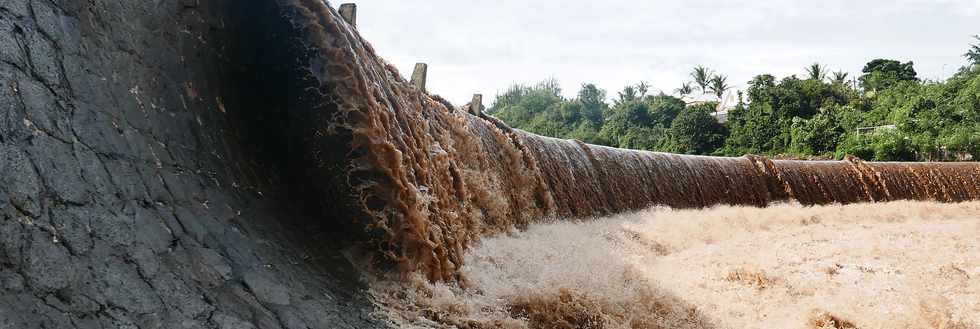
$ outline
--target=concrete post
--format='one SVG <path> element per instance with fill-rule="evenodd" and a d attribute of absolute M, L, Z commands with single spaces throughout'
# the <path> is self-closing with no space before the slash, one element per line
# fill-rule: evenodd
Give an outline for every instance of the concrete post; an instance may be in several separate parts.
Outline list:
<path fill-rule="evenodd" d="M 482 104 L 482 94 L 474 94 L 471 101 L 470 106 L 470 113 L 474 115 L 479 116 L 482 114 L 483 105 Z"/>
<path fill-rule="evenodd" d="M 350 3 L 340 4 L 339 13 L 346 22 L 352 26 L 356 27 L 356 13 L 357 9 L 356 4 Z"/>
<path fill-rule="evenodd" d="M 427 72 L 427 64 L 423 63 L 417 63 L 414 68 L 414 70 L 411 79 L 411 83 L 420 89 L 424 91 L 426 86 Z"/>

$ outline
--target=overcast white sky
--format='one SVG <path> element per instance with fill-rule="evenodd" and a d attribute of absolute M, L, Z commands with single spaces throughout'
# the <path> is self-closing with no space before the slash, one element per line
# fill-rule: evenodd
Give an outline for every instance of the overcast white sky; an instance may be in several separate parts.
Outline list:
<path fill-rule="evenodd" d="M 358 6 L 358 28 L 380 54 L 399 69 L 404 76 L 409 76 L 415 62 L 428 62 L 428 90 L 459 104 L 467 103 L 473 93 L 483 93 L 488 106 L 494 95 L 514 83 L 533 83 L 553 76 L 560 81 L 567 96 L 573 96 L 583 82 L 594 82 L 611 95 L 628 84 L 647 80 L 655 89 L 670 92 L 689 79 L 690 68 L 700 63 L 728 76 L 730 84 L 741 89 L 755 74 L 770 73 L 779 77 L 803 73 L 803 68 L 815 61 L 856 75 L 867 61 L 879 57 L 913 61 L 920 77 L 931 79 L 949 76 L 966 61 L 961 57 L 980 30 L 980 0 L 846 0 L 792 1 L 764 0 L 736 1 L 677 0 L 667 1 L 618 0 L 596 1 L 566 0 L 531 1 L 527 0 L 464 1 L 458 0 L 353 0 Z"/>

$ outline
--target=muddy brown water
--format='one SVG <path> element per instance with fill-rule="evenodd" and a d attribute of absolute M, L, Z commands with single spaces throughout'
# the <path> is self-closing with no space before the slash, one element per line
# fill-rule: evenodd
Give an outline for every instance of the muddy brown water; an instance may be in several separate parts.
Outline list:
<path fill-rule="evenodd" d="M 364 238 L 366 249 L 376 249 L 379 263 L 388 263 L 400 272 L 422 272 L 432 281 L 458 281 L 464 253 L 479 238 L 553 218 L 593 218 L 660 205 L 678 208 L 697 208 L 719 205 L 765 206 L 775 202 L 791 201 L 806 205 L 904 200 L 961 201 L 980 198 L 980 165 L 973 163 L 873 163 L 851 158 L 844 161 L 810 161 L 772 160 L 758 156 L 731 158 L 682 155 L 619 149 L 545 137 L 510 128 L 492 117 L 467 113 L 407 82 L 396 69 L 383 60 L 353 27 L 344 22 L 336 12 L 319 1 L 281 1 L 291 24 L 284 28 L 297 37 L 283 40 L 284 47 L 268 47 L 292 59 L 282 75 L 284 85 L 292 85 L 295 100 L 285 106 L 295 120 L 297 152 L 308 154 L 305 167 L 314 184 L 333 187 L 324 199 L 344 199 L 341 212 L 352 216 L 355 227 L 369 232 Z"/>

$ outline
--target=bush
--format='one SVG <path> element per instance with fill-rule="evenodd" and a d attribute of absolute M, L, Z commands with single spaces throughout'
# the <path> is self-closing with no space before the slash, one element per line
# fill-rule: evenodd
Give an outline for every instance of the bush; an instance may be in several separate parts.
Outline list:
<path fill-rule="evenodd" d="M 850 134 L 847 136 L 837 149 L 836 158 L 841 159 L 848 155 L 855 156 L 864 160 L 885 161 L 914 161 L 916 158 L 910 138 L 895 130 L 889 130 L 866 135 Z"/>
<path fill-rule="evenodd" d="M 692 154 L 710 154 L 722 146 L 725 140 L 727 133 L 724 127 L 711 114 L 715 107 L 715 103 L 707 103 L 700 106 L 691 107 L 683 111 L 674 119 L 670 129 L 671 145 L 670 149 L 674 152 Z"/>

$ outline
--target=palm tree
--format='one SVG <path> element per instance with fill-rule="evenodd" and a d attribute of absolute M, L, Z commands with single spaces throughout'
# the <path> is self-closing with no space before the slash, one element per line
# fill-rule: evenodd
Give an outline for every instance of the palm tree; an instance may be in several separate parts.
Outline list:
<path fill-rule="evenodd" d="M 676 91 L 681 97 L 682 98 L 692 93 L 694 91 L 690 82 L 686 82 L 681 85 L 681 87 L 677 88 Z"/>
<path fill-rule="evenodd" d="M 702 66 L 698 65 L 693 70 L 691 73 L 691 76 L 696 84 L 699 86 L 703 94 L 707 93 L 708 89 L 707 88 L 713 74 L 710 70 Z"/>
<path fill-rule="evenodd" d="M 645 81 L 640 81 L 636 86 L 636 90 L 638 94 L 638 98 L 644 98 L 649 90 L 650 85 Z"/>
<path fill-rule="evenodd" d="M 973 44 L 970 50 L 965 54 L 963 56 L 970 60 L 972 65 L 980 65 L 980 43 L 976 44 Z M 973 36 L 976 40 L 980 41 L 980 35 L 975 35 Z"/>
<path fill-rule="evenodd" d="M 628 101 L 637 100 L 637 89 L 633 86 L 625 86 L 622 92 L 618 92 L 619 99 L 617 103 L 623 103 Z"/>
<path fill-rule="evenodd" d="M 825 79 L 827 74 L 826 71 L 826 67 L 818 63 L 814 63 L 806 68 L 807 74 L 810 79 L 821 81 Z"/>
<path fill-rule="evenodd" d="M 727 83 L 727 77 L 722 75 L 716 75 L 710 79 L 710 87 L 711 92 L 715 95 L 721 100 L 723 97 L 725 92 L 731 88 Z"/>
<path fill-rule="evenodd" d="M 842 84 L 846 83 L 846 81 L 848 74 L 849 73 L 841 71 L 837 71 L 832 73 L 832 82 L 835 84 Z"/>

